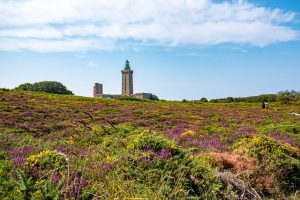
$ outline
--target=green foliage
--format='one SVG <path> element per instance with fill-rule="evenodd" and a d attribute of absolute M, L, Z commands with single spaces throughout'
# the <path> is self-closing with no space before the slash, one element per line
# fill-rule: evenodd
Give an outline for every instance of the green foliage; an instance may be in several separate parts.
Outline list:
<path fill-rule="evenodd" d="M 38 82 L 33 84 L 29 83 L 26 83 L 22 84 L 15 88 L 17 90 L 33 91 L 50 93 L 55 94 L 65 94 L 70 95 L 74 94 L 65 87 L 62 83 L 53 81 L 44 81 L 42 82 Z"/>
<path fill-rule="evenodd" d="M 8 200 L 13 199 L 18 199 L 18 197 L 21 197 L 21 193 L 16 188 L 16 182 L 12 179 L 11 178 L 12 175 L 10 171 L 11 171 L 12 167 L 12 163 L 1 160 L 0 161 L 0 199 Z"/>
<path fill-rule="evenodd" d="M 262 95 L 246 97 L 239 97 L 235 98 L 231 97 L 216 99 L 211 99 L 210 102 L 217 103 L 222 103 L 239 102 L 272 102 L 276 101 L 276 95 L 274 94 L 264 94 Z"/>
<path fill-rule="evenodd" d="M 216 99 L 211 99 L 210 102 L 217 103 L 221 103 L 240 102 L 275 102 L 275 101 L 283 104 L 287 104 L 291 103 L 300 102 L 300 92 L 294 91 L 295 90 L 290 91 L 286 90 L 288 91 L 283 91 L 279 92 L 276 94 L 265 94 L 256 96 L 244 97 L 239 97 L 235 98 L 231 97 Z"/>
<path fill-rule="evenodd" d="M 0 88 L 0 91 L 7 92 L 11 90 L 7 88 Z"/>
<path fill-rule="evenodd" d="M 271 138 L 264 136 L 256 136 L 252 138 L 245 138 L 233 145 L 234 151 L 242 154 L 247 155 L 255 159 L 259 167 L 258 173 L 261 175 L 275 178 L 275 183 L 273 183 L 273 187 L 279 186 L 282 190 L 288 193 L 297 190 L 300 186 L 300 154 L 299 150 L 288 145 L 284 145 L 277 142 Z"/>
<path fill-rule="evenodd" d="M 205 157 L 199 156 L 197 156 L 192 160 L 191 165 L 191 175 L 194 191 L 197 195 L 201 196 L 202 199 L 220 199 L 220 195 L 222 194 L 221 190 L 221 186 L 220 182 L 217 181 L 215 174 L 215 172 Z"/>
<path fill-rule="evenodd" d="M 26 83 L 22 84 L 15 88 L 15 90 L 19 90 L 30 91 L 34 91 L 34 89 L 33 84 L 29 83 Z"/>
<path fill-rule="evenodd" d="M 208 102 L 207 98 L 203 97 L 200 99 L 200 102 Z"/>
<path fill-rule="evenodd" d="M 151 132 L 148 130 L 144 130 L 142 133 L 137 135 L 133 141 L 133 146 L 138 149 L 142 149 L 147 147 L 148 146 L 149 146 L 156 152 L 160 151 L 165 148 L 170 147 L 175 144 L 170 141 L 165 139 L 164 137 L 153 134 L 148 134 Z M 130 142 L 129 145 L 131 144 Z"/>
<path fill-rule="evenodd" d="M 293 90 L 291 91 L 286 90 L 288 91 L 282 91 L 277 93 L 277 96 L 276 101 L 281 103 L 284 104 L 288 104 L 294 102 L 299 102 L 300 100 L 300 92 L 297 92 Z"/>
<path fill-rule="evenodd" d="M 294 194 L 299 186 L 299 140 L 300 127 L 299 117 L 288 113 L 300 112 L 299 107 L 293 104 L 283 105 L 273 103 L 271 109 L 261 110 L 258 103 L 224 103 L 220 104 L 202 103 L 198 101 L 187 101 L 188 103 L 141 100 L 141 102 L 88 98 L 40 93 L 10 91 L 6 92 L 0 90 L 0 199 L 23 199 L 27 196 L 32 199 L 127 199 L 141 198 L 156 199 L 235 199 L 241 198 L 243 190 L 237 190 L 235 185 L 220 179 L 220 174 L 228 173 L 252 187 L 263 197 L 271 199 L 286 199 Z M 73 186 L 79 184 L 80 180 L 85 180 L 76 194 L 72 191 Z M 257 136 L 264 133 L 270 137 Z M 47 154 L 43 149 L 49 149 Z"/>
<path fill-rule="evenodd" d="M 119 100 L 132 101 L 146 102 L 149 100 L 146 99 L 138 98 L 127 96 L 123 96 L 115 98 Z"/>
<path fill-rule="evenodd" d="M 94 127 L 93 129 L 97 135 L 101 135 L 102 139 L 98 143 L 94 156 L 104 166 L 104 170 L 100 176 L 104 178 L 104 184 L 102 178 L 98 180 L 103 186 L 96 186 L 96 190 L 100 193 L 100 197 L 114 198 L 113 193 L 118 192 L 118 198 L 134 198 L 165 199 L 194 198 L 201 199 L 219 199 L 224 196 L 225 191 L 215 176 L 215 172 L 205 158 L 201 156 L 193 157 L 191 153 L 176 145 L 174 141 L 161 136 L 149 130 L 135 130 L 132 126 L 124 125 L 113 127 Z M 114 184 L 118 185 L 119 190 L 108 191 L 104 189 Z"/>
<path fill-rule="evenodd" d="M 151 100 L 157 100 L 158 102 L 159 99 L 157 95 L 151 94 L 150 99 Z"/>

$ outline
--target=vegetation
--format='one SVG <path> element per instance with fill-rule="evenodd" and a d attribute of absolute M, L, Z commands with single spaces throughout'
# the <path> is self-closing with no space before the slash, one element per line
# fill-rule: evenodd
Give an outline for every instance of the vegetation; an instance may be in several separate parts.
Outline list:
<path fill-rule="evenodd" d="M 55 94 L 63 94 L 70 95 L 74 94 L 65 87 L 62 83 L 53 81 L 41 81 L 43 82 L 38 82 L 33 84 L 29 83 L 26 83 L 22 84 L 15 88 L 15 90 L 31 91 L 42 92 L 50 93 Z"/>
<path fill-rule="evenodd" d="M 151 94 L 150 100 L 159 100 L 158 96 L 156 95 Z"/>
<path fill-rule="evenodd" d="M 299 199 L 300 179 L 300 118 L 289 113 L 300 113 L 299 105 L 291 104 L 271 103 L 269 109 L 262 111 L 260 103 L 189 103 L 161 101 L 137 101 L 130 99 L 111 100 L 19 91 L 0 90 L 0 199 L 131 199 L 138 198 L 161 199 Z"/>
<path fill-rule="evenodd" d="M 251 103 L 258 102 L 278 102 L 284 104 L 295 103 L 299 103 L 300 101 L 300 92 L 297 92 L 293 90 L 291 91 L 283 91 L 279 92 L 276 94 L 266 94 L 257 96 L 243 97 L 239 97 L 235 98 L 231 97 L 216 99 L 211 99 L 210 102 L 217 103 L 221 103 L 240 102 L 253 102 Z"/>
<path fill-rule="evenodd" d="M 200 100 L 200 102 L 208 102 L 208 100 L 204 97 L 203 96 Z"/>

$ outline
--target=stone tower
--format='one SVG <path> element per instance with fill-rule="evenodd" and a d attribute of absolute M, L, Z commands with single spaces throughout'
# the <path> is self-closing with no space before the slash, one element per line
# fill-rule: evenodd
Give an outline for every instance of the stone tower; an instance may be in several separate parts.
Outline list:
<path fill-rule="evenodd" d="M 103 93 L 103 85 L 99 83 L 95 83 L 93 89 L 93 97 L 98 97 L 102 95 Z"/>
<path fill-rule="evenodd" d="M 129 61 L 127 59 L 126 61 L 124 70 L 120 71 L 122 72 L 122 95 L 125 96 L 129 96 L 133 95 L 133 78 L 132 73 L 133 75 L 133 70 L 130 69 Z"/>

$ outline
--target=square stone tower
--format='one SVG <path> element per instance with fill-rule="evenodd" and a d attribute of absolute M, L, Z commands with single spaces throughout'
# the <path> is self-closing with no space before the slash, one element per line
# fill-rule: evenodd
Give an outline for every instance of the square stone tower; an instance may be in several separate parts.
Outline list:
<path fill-rule="evenodd" d="M 103 93 L 103 85 L 99 83 L 95 83 L 93 89 L 93 95 L 94 97 L 98 97 L 102 95 Z"/>
<path fill-rule="evenodd" d="M 120 71 L 122 72 L 122 95 L 125 96 L 129 96 L 133 95 L 133 78 L 132 73 L 133 75 L 133 70 L 130 69 L 129 61 L 127 59 L 126 61 L 124 70 Z"/>

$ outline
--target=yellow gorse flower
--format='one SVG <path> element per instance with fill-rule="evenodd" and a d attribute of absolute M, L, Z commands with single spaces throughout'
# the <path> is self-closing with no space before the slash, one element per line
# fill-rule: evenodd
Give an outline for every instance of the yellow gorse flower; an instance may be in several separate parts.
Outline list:
<path fill-rule="evenodd" d="M 190 135 L 194 135 L 195 133 L 196 132 L 192 130 L 188 130 L 181 134 L 181 137 L 184 137 Z"/>
<path fill-rule="evenodd" d="M 74 142 L 75 142 L 73 137 L 69 137 L 69 139 L 65 142 L 68 144 L 74 144 Z"/>
<path fill-rule="evenodd" d="M 28 161 L 24 162 L 24 165 L 35 165 L 43 160 L 45 157 L 55 155 L 63 156 L 66 161 L 68 162 L 68 159 L 66 155 L 62 153 L 55 151 L 49 150 L 45 150 L 39 153 L 34 155 L 30 155 L 27 160 Z M 62 160 L 58 157 L 55 157 L 55 162 L 58 163 Z"/>

